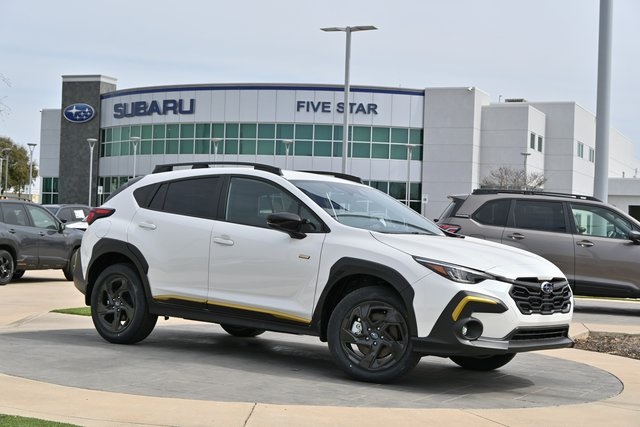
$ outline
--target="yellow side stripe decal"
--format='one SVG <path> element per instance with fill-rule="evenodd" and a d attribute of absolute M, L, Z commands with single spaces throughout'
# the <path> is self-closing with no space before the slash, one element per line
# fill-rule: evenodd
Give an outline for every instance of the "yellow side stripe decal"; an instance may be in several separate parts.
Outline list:
<path fill-rule="evenodd" d="M 159 300 L 179 300 L 186 301 L 230 308 L 261 313 L 271 315 L 275 317 L 300 323 L 309 324 L 311 323 L 311 319 L 304 318 L 280 312 L 255 307 L 245 306 L 225 302 L 183 297 L 184 296 L 164 295 L 156 296 L 153 298 Z"/>
<path fill-rule="evenodd" d="M 466 296 L 459 302 L 455 309 L 452 313 L 452 317 L 454 321 L 457 321 L 460 315 L 468 303 L 473 302 L 483 303 L 490 304 L 497 304 L 497 302 L 493 300 L 486 298 L 471 296 Z"/>

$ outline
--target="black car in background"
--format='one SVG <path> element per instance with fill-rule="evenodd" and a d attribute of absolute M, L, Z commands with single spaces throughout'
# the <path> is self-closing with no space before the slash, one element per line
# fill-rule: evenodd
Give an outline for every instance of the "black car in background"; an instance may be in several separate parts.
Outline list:
<path fill-rule="evenodd" d="M 64 224 L 46 209 L 38 205 L 28 202 L 16 200 L 0 200 L 0 286 L 21 278 L 26 270 L 53 269 L 62 269 L 67 280 L 73 280 L 72 262 L 80 246 L 83 233 L 77 230 L 66 228 Z"/>

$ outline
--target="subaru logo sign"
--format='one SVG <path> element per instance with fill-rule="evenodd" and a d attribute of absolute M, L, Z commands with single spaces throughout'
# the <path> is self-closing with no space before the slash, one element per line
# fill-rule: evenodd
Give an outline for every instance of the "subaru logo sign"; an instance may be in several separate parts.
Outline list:
<path fill-rule="evenodd" d="M 546 281 L 542 283 L 541 284 L 541 290 L 543 294 L 548 295 L 552 294 L 554 290 L 554 285 L 550 282 Z"/>
<path fill-rule="evenodd" d="M 93 107 L 87 104 L 83 103 L 77 103 L 68 106 L 64 109 L 63 114 L 66 119 L 71 122 L 76 123 L 82 123 L 90 121 L 95 115 L 95 111 Z"/>

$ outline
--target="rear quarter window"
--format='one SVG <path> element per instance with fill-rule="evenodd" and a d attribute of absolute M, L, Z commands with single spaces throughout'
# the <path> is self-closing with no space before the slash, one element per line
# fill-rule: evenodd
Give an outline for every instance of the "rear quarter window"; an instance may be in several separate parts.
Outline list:
<path fill-rule="evenodd" d="M 484 225 L 498 226 L 505 227 L 507 223 L 511 200 L 512 199 L 501 199 L 490 201 L 481 206 L 472 216 L 474 220 Z"/>

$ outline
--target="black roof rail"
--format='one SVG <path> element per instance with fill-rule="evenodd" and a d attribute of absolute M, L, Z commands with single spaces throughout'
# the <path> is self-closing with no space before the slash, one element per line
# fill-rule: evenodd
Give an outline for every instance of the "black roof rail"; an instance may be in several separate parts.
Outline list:
<path fill-rule="evenodd" d="M 303 171 L 299 171 L 301 172 L 333 176 L 342 179 L 358 183 L 363 184 L 363 182 L 361 178 L 353 175 L 341 173 L 340 172 L 324 171 L 312 171 L 307 170 Z"/>
<path fill-rule="evenodd" d="M 568 193 L 550 192 L 541 191 L 535 190 L 524 190 L 502 189 L 489 189 L 484 188 L 473 190 L 473 194 L 479 195 L 484 194 L 512 194 L 533 195 L 575 198 L 573 199 L 596 201 L 601 202 L 601 200 L 592 196 L 572 194 Z"/>
<path fill-rule="evenodd" d="M 250 166 L 257 170 L 260 170 L 272 173 L 277 175 L 282 176 L 282 172 L 280 168 L 273 166 L 259 163 L 243 162 L 186 162 L 182 163 L 159 164 L 155 166 L 152 173 L 156 173 L 172 171 L 177 167 L 191 167 L 191 169 L 199 169 L 208 168 L 211 166 L 221 165 L 234 166 Z"/>

